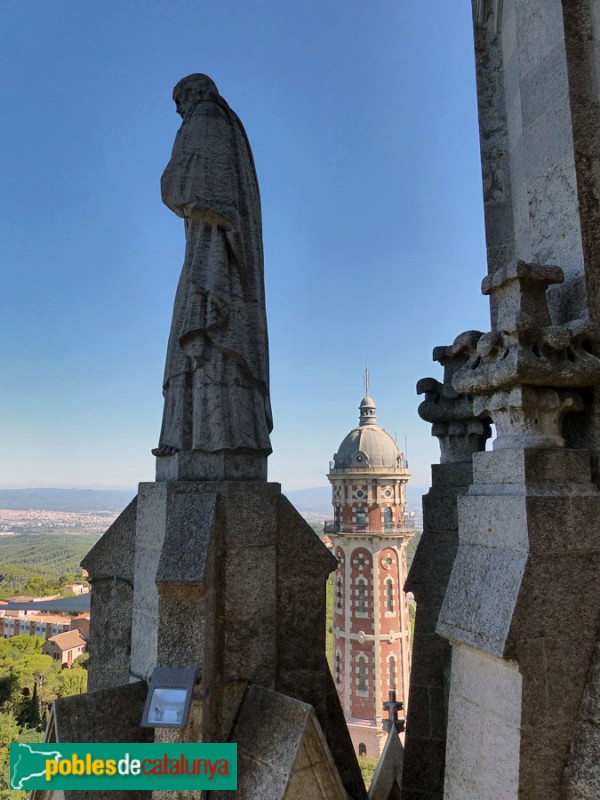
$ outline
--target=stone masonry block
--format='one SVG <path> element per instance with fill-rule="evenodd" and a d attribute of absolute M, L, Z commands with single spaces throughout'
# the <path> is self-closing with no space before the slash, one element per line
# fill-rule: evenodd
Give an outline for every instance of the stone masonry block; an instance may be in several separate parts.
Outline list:
<path fill-rule="evenodd" d="M 460 544 L 489 548 L 503 548 L 526 553 L 528 548 L 527 503 L 525 496 L 510 494 L 503 494 L 498 496 L 470 495 L 459 498 Z"/>
<path fill-rule="evenodd" d="M 421 536 L 405 585 L 404 590 L 413 592 L 418 602 L 425 600 L 429 604 L 433 603 L 439 608 L 444 595 L 458 546 L 458 535 L 456 531 L 441 531 L 425 528 Z"/>
<path fill-rule="evenodd" d="M 149 549 L 144 547 L 140 547 L 136 549 L 136 579 L 133 604 L 135 610 L 152 610 L 157 614 L 158 600 L 158 595 L 156 587 L 156 578 L 160 556 L 160 550 L 156 549 Z"/>
<path fill-rule="evenodd" d="M 429 739 L 423 740 L 417 737 L 412 737 L 406 743 L 404 753 L 403 778 L 403 784 L 410 787 L 402 790 L 402 799 L 421 800 L 432 797 L 443 797 L 443 790 L 445 759 L 445 741 L 436 742 Z M 414 753 L 408 752 L 412 748 Z"/>
<path fill-rule="evenodd" d="M 160 550 L 166 521 L 167 506 L 166 505 L 168 484 L 152 483 L 140 483 L 138 497 L 138 524 L 136 530 L 136 545 L 143 548 Z"/>
<path fill-rule="evenodd" d="M 461 487 L 463 487 L 465 491 L 472 482 L 472 466 L 470 462 L 456 462 L 458 463 L 436 464 L 432 464 L 432 487 L 429 493 L 432 494 L 444 493 L 444 489 L 460 493 Z"/>
<path fill-rule="evenodd" d="M 282 497 L 279 504 L 278 527 L 280 534 L 278 546 L 278 643 L 281 670 L 295 669 L 299 662 L 297 647 L 300 641 L 305 651 L 301 660 L 304 668 L 313 668 L 322 673 L 324 661 L 325 643 L 325 629 L 321 622 L 324 616 L 326 603 L 325 584 L 328 574 L 338 565 L 335 557 L 324 547 L 319 538 L 286 498 Z M 287 633 L 293 629 L 298 637 L 292 640 Z"/>
<path fill-rule="evenodd" d="M 130 677 L 129 671 L 131 636 L 132 587 L 124 582 L 115 580 L 105 580 L 93 586 L 91 602 L 91 638 L 93 645 L 90 650 L 90 657 L 88 665 L 88 692 L 128 683 Z M 114 612 L 119 608 L 119 613 Z"/>
<path fill-rule="evenodd" d="M 562 640 L 594 640 L 598 626 L 598 610 L 600 602 L 600 589 L 598 585 L 598 576 L 600 569 L 600 555 L 600 554 L 570 553 L 559 556 L 552 554 L 530 558 L 526 569 L 522 588 L 511 625 L 507 650 L 509 656 L 521 640 L 528 640 L 540 637 Z M 573 583 L 573 575 L 577 575 L 577 582 Z"/>
<path fill-rule="evenodd" d="M 346 800 L 346 793 L 341 783 L 322 732 L 311 707 L 299 701 L 257 686 L 251 686 L 242 704 L 231 738 L 238 744 L 239 776 L 237 796 L 244 800 L 259 798 L 263 800 L 314 800 Z M 215 792 L 215 800 L 226 800 L 227 793 Z"/>
<path fill-rule="evenodd" d="M 276 662 L 276 622 L 277 618 L 276 597 L 276 556 L 274 547 L 251 547 L 244 552 L 243 566 L 230 552 L 225 565 L 223 601 L 223 680 L 242 678 L 263 685 L 274 685 Z"/>
<path fill-rule="evenodd" d="M 226 537 L 226 546 L 230 548 L 275 545 L 278 533 L 277 524 L 278 503 L 281 496 L 279 484 L 256 482 L 225 483 L 220 493 L 221 501 L 219 514 Z"/>
<path fill-rule="evenodd" d="M 410 692 L 410 702 L 408 706 L 407 719 L 407 724 L 410 729 L 411 737 L 415 737 L 418 739 L 431 739 L 432 733 L 430 722 L 430 698 L 429 687 L 417 685 L 411 683 Z"/>
<path fill-rule="evenodd" d="M 591 664 L 589 643 L 583 638 L 579 639 L 573 632 L 568 640 L 556 638 L 545 641 L 545 667 L 548 677 L 548 702 L 553 716 L 549 716 L 547 724 L 560 725 L 563 730 L 572 730 L 579 713 Z M 524 712 L 540 701 L 536 694 L 524 692 Z M 560 697 L 560 703 L 555 702 Z"/>
<path fill-rule="evenodd" d="M 585 555 L 591 552 L 600 550 L 597 527 L 591 522 L 600 518 L 600 495 L 595 486 L 590 485 L 588 495 L 582 495 L 558 498 L 552 497 L 528 497 L 527 502 L 527 514 L 529 522 L 529 544 L 531 552 L 537 554 L 563 556 L 569 553 Z"/>
<path fill-rule="evenodd" d="M 206 624 L 204 604 L 204 595 L 199 585 L 173 584 L 168 586 L 162 586 L 160 593 L 160 608 L 158 628 L 157 661 L 158 666 L 191 667 L 202 669 L 206 644 Z"/>
<path fill-rule="evenodd" d="M 473 471 L 475 483 L 479 485 L 492 484 L 521 484 L 525 482 L 529 484 L 538 484 L 563 485 L 569 483 L 589 483 L 591 476 L 589 455 L 587 451 L 579 450 L 551 449 L 528 449 L 509 449 L 476 453 L 473 457 Z"/>
<path fill-rule="evenodd" d="M 564 30 L 561 9 L 561 3 L 556 0 L 534 0 L 528 3 L 516 5 L 516 22 L 519 33 L 518 41 L 520 46 L 519 61 L 523 75 L 537 68 L 540 63 L 560 45 Z"/>
<path fill-rule="evenodd" d="M 443 688 L 444 670 L 446 662 L 449 657 L 449 646 L 448 642 L 432 631 L 419 637 L 413 645 L 412 658 L 412 664 L 418 663 L 418 670 L 415 678 L 416 684 L 411 684 L 411 704 L 415 685 Z"/>
<path fill-rule="evenodd" d="M 217 495 L 213 492 L 200 494 L 179 492 L 170 493 L 167 522 L 168 534 L 165 538 L 159 561 L 156 578 L 157 583 L 164 582 L 203 586 L 206 581 L 205 571 L 211 542 L 214 535 Z"/>
<path fill-rule="evenodd" d="M 451 687 L 449 710 L 447 763 L 444 797 L 454 800 L 513 800 L 517 797 L 519 774 L 519 720 L 521 679 L 516 667 L 463 646 L 453 648 L 453 678 Z M 510 708 L 505 709 L 496 701 L 500 695 Z M 490 750 L 490 736 L 499 747 Z M 508 695 L 498 693 L 498 687 L 508 689 Z"/>
<path fill-rule="evenodd" d="M 574 752 L 569 764 L 565 771 L 564 779 L 565 789 L 565 800 L 589 800 L 589 798 L 600 797 L 600 773 L 597 767 L 598 763 L 598 754 L 600 750 L 600 727 L 591 721 L 583 720 L 580 725 L 574 743 Z"/>
<path fill-rule="evenodd" d="M 434 686 L 430 686 L 428 690 L 429 694 L 430 720 L 430 741 L 445 741 L 447 722 L 447 698 L 446 687 L 438 688 Z"/>
<path fill-rule="evenodd" d="M 142 682 L 138 682 L 56 700 L 53 707 L 55 741 L 68 743 L 119 742 L 153 742 L 154 729 L 140 727 L 146 694 L 146 687 Z M 95 791 L 64 791 L 65 800 L 136 800 L 150 800 L 152 792 L 148 791 L 113 791 L 105 793 Z"/>
<path fill-rule="evenodd" d="M 487 709 L 498 719 L 502 719 L 510 726 L 517 728 L 521 722 L 522 679 L 516 663 L 497 658 L 473 648 L 460 645 L 452 650 L 452 681 L 451 692 L 453 696 L 463 697 L 476 707 Z M 496 704 L 496 697 L 503 697 L 503 704 Z"/>
<path fill-rule="evenodd" d="M 527 787 L 527 795 L 534 800 L 544 800 L 558 796 L 556 792 L 561 783 L 561 778 L 568 751 L 569 733 L 559 722 L 551 726 L 522 727 L 521 736 L 521 747 L 528 756 L 521 759 L 520 782 L 521 786 Z"/>
<path fill-rule="evenodd" d="M 139 609 L 134 615 L 135 625 L 132 625 L 130 666 L 131 674 L 146 679 L 150 676 L 157 662 L 157 646 L 158 614 Z"/>
<path fill-rule="evenodd" d="M 423 498 L 423 523 L 424 529 L 429 529 L 439 531 L 452 531 L 457 529 L 458 525 L 458 515 L 456 502 L 450 501 L 448 497 L 441 496 L 425 495 Z"/>
<path fill-rule="evenodd" d="M 523 126 L 526 133 L 532 128 L 537 120 L 546 113 L 549 108 L 564 103 L 568 95 L 569 90 L 567 66 L 564 50 L 558 45 L 548 50 L 544 57 L 540 59 L 536 66 L 525 74 L 521 73 L 520 87 L 522 118 Z M 539 140 L 537 149 L 543 156 L 547 153 L 546 159 L 552 154 L 551 136 L 556 131 L 558 136 L 564 138 L 566 134 L 562 128 L 563 124 L 561 119 L 556 114 L 557 118 L 555 126 L 543 132 L 543 138 Z M 562 144 L 563 153 L 572 152 L 572 145 L 571 136 L 567 136 L 567 141 Z M 538 171 L 529 174 L 539 174 L 553 165 L 549 159 L 544 167 Z"/>
<path fill-rule="evenodd" d="M 132 619 L 131 658 L 132 669 L 136 674 L 148 677 L 156 664 L 157 650 L 158 606 L 159 601 L 156 583 L 156 576 L 166 525 L 168 488 L 166 484 L 140 484 L 138 496 L 135 543 L 135 573 Z"/>
<path fill-rule="evenodd" d="M 94 645 L 90 653 L 88 686 L 90 691 L 127 683 L 129 679 L 129 667 L 131 631 L 131 617 L 133 604 L 134 550 L 137 504 L 135 497 L 83 560 L 82 565 L 88 572 L 92 583 L 91 604 L 91 635 Z"/>
<path fill-rule="evenodd" d="M 134 570 L 134 543 L 137 509 L 137 495 L 83 559 L 82 565 L 88 572 L 93 580 L 101 580 L 117 576 L 122 580 L 133 584 Z"/>
<path fill-rule="evenodd" d="M 503 654 L 519 591 L 527 557 L 527 553 L 466 544 L 460 547 L 453 569 L 445 599 L 440 614 L 437 631 L 441 636 L 479 648 L 497 656 Z"/>

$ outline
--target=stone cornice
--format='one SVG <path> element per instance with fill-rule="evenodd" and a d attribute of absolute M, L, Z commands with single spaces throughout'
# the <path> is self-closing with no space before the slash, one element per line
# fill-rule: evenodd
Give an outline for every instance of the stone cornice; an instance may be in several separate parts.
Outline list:
<path fill-rule="evenodd" d="M 459 335 L 452 344 L 452 353 L 458 364 L 452 375 L 452 388 L 460 394 L 486 394 L 500 389 L 504 390 L 523 385 L 559 388 L 582 388 L 600 383 L 599 333 L 587 320 L 575 320 L 563 325 L 552 325 L 545 292 L 549 285 L 563 282 L 563 273 L 559 267 L 549 267 L 517 261 L 512 267 L 498 271 L 483 281 L 482 292 L 493 296 L 497 302 L 498 317 L 495 329 L 487 333 L 468 331 Z"/>
<path fill-rule="evenodd" d="M 517 261 L 510 266 L 484 278 L 482 292 L 494 297 L 497 311 L 497 320 L 494 329 L 487 333 L 468 331 L 458 336 L 452 346 L 452 354 L 458 365 L 452 374 L 452 388 L 458 393 L 473 399 L 473 414 L 493 418 L 498 434 L 494 449 L 521 447 L 559 447 L 565 445 L 561 433 L 561 420 L 565 412 L 582 410 L 582 402 L 575 389 L 597 385 L 600 381 L 600 332 L 586 320 L 574 320 L 562 325 L 552 325 L 547 299 L 547 288 L 564 280 L 561 268 Z"/>

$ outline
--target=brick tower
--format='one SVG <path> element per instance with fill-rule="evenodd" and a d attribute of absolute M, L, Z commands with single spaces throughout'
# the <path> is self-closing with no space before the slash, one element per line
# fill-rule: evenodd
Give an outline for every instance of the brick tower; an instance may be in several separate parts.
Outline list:
<path fill-rule="evenodd" d="M 384 702 L 388 699 L 388 690 L 395 689 L 397 698 L 406 705 L 410 668 L 410 630 L 407 598 L 402 590 L 406 577 L 406 544 L 414 533 L 414 520 L 406 511 L 406 486 L 409 476 L 406 462 L 393 437 L 376 424 L 375 402 L 368 395 L 361 401 L 359 425 L 346 436 L 330 464 L 328 478 L 332 486 L 334 520 L 326 523 L 325 530 L 332 540 L 339 567 L 334 574 L 333 663 L 334 679 L 357 754 L 379 758 L 387 737 L 382 727 Z"/>

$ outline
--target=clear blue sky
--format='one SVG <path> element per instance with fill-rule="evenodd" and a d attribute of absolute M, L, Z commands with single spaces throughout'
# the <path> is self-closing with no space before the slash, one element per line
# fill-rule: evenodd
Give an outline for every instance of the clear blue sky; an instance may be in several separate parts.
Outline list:
<path fill-rule="evenodd" d="M 159 182 L 179 123 L 170 94 L 178 78 L 197 70 L 209 74 L 244 123 L 254 151 L 262 194 L 274 429 L 270 477 L 289 489 L 323 485 L 330 457 L 357 419 L 364 365 L 368 362 L 379 423 L 407 444 L 414 485 L 426 485 L 439 448 L 417 413 L 416 380 L 441 371 L 431 360 L 432 346 L 449 343 L 464 329 L 489 327 L 487 304 L 478 292 L 485 265 L 470 2 L 425 3 L 420 0 L 302 0 L 101 0 L 2 0 L 0 7 L 0 171 L 3 181 L 0 227 L 1 425 L 0 486 L 134 487 L 139 480 L 152 480 L 162 409 L 161 381 L 174 292 L 183 257 L 183 223 L 161 204 Z"/>

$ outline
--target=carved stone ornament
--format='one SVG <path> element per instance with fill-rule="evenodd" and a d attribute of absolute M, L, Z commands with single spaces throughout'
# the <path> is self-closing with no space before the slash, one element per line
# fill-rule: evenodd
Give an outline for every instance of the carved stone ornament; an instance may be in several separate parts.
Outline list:
<path fill-rule="evenodd" d="M 474 413 L 493 418 L 498 435 L 494 442 L 494 449 L 498 450 L 502 449 L 526 447 L 548 448 L 553 447 L 563 447 L 565 443 L 560 431 L 560 423 L 564 412 L 583 410 L 583 402 L 578 395 L 570 391 L 526 386 L 521 386 L 508 390 L 501 390 L 488 395 L 475 396 L 473 403 Z"/>
<path fill-rule="evenodd" d="M 452 354 L 461 361 L 452 378 L 453 388 L 460 393 L 484 394 L 494 390 L 526 385 L 576 388 L 594 385 L 600 381 L 600 359 L 598 355 L 598 332 L 586 320 L 575 320 L 563 325 L 552 325 L 545 292 L 549 285 L 564 282 L 561 268 L 527 264 L 519 261 L 509 267 L 498 271 L 483 280 L 482 293 L 496 297 L 498 312 L 496 329 L 486 334 L 469 331 L 458 336 L 452 346 Z"/>
<path fill-rule="evenodd" d="M 490 425 L 486 419 L 475 419 L 472 398 L 461 396 L 453 389 L 451 381 L 454 371 L 465 357 L 461 355 L 453 355 L 451 346 L 441 346 L 434 348 L 433 359 L 439 362 L 444 368 L 444 382 L 442 383 L 433 378 L 423 378 L 417 382 L 417 394 L 424 394 L 425 398 L 418 408 L 418 412 L 422 419 L 432 424 L 432 435 L 437 437 L 440 444 L 440 463 L 453 463 L 470 461 L 473 453 L 484 449 L 486 440 L 490 435 Z"/>
<path fill-rule="evenodd" d="M 266 479 L 266 458 L 271 451 L 269 434 L 272 428 L 268 370 L 268 345 L 264 285 L 261 211 L 258 183 L 251 149 L 243 126 L 209 77 L 198 72 L 179 81 L 172 97 L 183 120 L 161 181 L 162 201 L 183 220 L 186 242 L 185 257 L 175 299 L 163 384 L 164 404 L 163 423 L 158 446 L 153 452 L 157 459 L 157 479 Z"/>
<path fill-rule="evenodd" d="M 563 271 L 558 267 L 518 262 L 485 278 L 482 285 L 482 293 L 494 296 L 497 304 L 497 321 L 495 330 L 484 334 L 470 330 L 458 336 L 451 347 L 458 364 L 452 376 L 452 387 L 460 394 L 477 395 L 473 408 L 474 414 L 491 416 L 497 426 L 498 437 L 494 444 L 495 450 L 510 447 L 556 447 L 565 444 L 559 432 L 562 413 L 581 409 L 580 399 L 570 390 L 591 386 L 600 382 L 600 363 L 597 331 L 588 321 L 575 320 L 563 325 L 552 325 L 546 295 L 548 285 L 564 282 Z"/>

